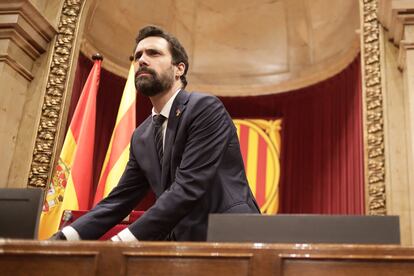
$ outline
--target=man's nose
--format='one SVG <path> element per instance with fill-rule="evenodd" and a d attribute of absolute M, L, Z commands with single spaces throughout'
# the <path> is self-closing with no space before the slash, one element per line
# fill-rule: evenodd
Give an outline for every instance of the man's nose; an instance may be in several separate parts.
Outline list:
<path fill-rule="evenodd" d="M 140 67 L 143 66 L 147 66 L 149 65 L 148 60 L 145 54 L 142 54 L 138 60 L 138 63 Z"/>

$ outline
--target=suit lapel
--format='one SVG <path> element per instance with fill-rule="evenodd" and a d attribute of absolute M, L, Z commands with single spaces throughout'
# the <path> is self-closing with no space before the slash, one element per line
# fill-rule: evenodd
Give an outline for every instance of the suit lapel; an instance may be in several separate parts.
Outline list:
<path fill-rule="evenodd" d="M 161 184 L 164 191 L 171 184 L 170 171 L 171 160 L 171 156 L 172 150 L 176 135 L 176 132 L 187 102 L 190 94 L 182 89 L 177 95 L 174 101 L 169 114 L 167 127 L 165 140 L 164 145 L 164 151 L 162 168 L 161 179 Z"/>

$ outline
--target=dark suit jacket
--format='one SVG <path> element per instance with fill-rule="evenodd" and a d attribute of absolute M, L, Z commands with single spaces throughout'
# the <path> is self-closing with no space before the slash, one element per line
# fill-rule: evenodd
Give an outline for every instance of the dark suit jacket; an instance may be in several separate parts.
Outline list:
<path fill-rule="evenodd" d="M 135 222 L 129 226 L 130 231 L 140 240 L 163 240 L 172 233 L 178 241 L 197 241 L 206 239 L 208 217 L 209 213 L 260 213 L 247 182 L 235 126 L 222 104 L 216 97 L 198 93 L 188 93 L 182 90 L 178 94 L 173 103 L 167 125 L 162 170 L 159 164 L 154 141 L 152 120 L 151 115 L 134 131 L 130 146 L 130 157 L 119 183 L 108 196 L 104 199 L 92 210 L 72 224 L 82 239 L 97 239 L 113 226 L 127 216 L 136 205 L 145 195 L 149 187 L 153 190 L 157 198 L 155 204 L 150 208 Z"/>

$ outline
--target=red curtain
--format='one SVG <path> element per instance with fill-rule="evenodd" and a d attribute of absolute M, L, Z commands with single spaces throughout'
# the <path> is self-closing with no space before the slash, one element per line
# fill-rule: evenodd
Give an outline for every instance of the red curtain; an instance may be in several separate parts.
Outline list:
<path fill-rule="evenodd" d="M 281 177 L 279 188 L 280 204 L 279 213 L 358 214 L 364 214 L 364 184 L 363 161 L 362 116 L 362 102 L 360 60 L 358 56 L 345 70 L 333 77 L 324 81 L 308 87 L 287 93 L 250 97 L 222 97 L 221 99 L 233 118 L 282 118 Z"/>
<path fill-rule="evenodd" d="M 287 93 L 248 97 L 220 97 L 230 114 L 234 118 L 283 118 L 281 165 L 281 177 L 279 189 L 281 213 L 357 214 L 364 214 L 364 187 L 362 121 L 362 101 L 360 63 L 359 56 L 342 72 L 324 81 L 308 87 Z M 115 120 L 125 80 L 103 69 L 97 105 L 97 122 L 95 152 L 95 183 L 97 183 Z M 93 63 L 80 53 L 70 110 L 74 109 L 84 82 Z M 152 105 L 148 99 L 137 94 L 137 124 L 141 123 L 150 113 Z M 155 199 L 150 195 L 140 208 L 146 209 Z M 69 120 L 73 113 L 69 111 Z"/>

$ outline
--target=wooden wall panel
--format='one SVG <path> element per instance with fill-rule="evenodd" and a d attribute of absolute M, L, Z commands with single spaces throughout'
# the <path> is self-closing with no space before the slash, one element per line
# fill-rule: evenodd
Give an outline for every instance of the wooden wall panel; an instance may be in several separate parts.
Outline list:
<path fill-rule="evenodd" d="M 58 276 L 89 275 L 97 275 L 97 263 L 96 256 L 89 254 L 79 254 L 79 252 L 65 252 L 43 253 L 30 253 L 32 252 L 25 253 L 23 252 L 17 253 L 9 252 L 11 253 L 1 254 L 0 261 L 0 275 L 32 275 L 53 276 L 60 275 Z"/>
<path fill-rule="evenodd" d="M 401 260 L 384 260 L 386 259 L 378 260 L 373 259 L 357 260 L 332 259 L 318 260 L 312 260 L 300 259 L 294 260 L 290 259 L 283 262 L 281 275 L 286 276 L 293 276 L 304 275 L 305 271 L 307 276 L 330 276 L 334 275 L 339 276 L 346 276 L 350 275 L 355 276 L 392 276 L 397 275 L 401 276 L 406 275 L 413 275 L 414 271 L 414 262 Z"/>
<path fill-rule="evenodd" d="M 218 276 L 223 275 L 229 275 L 246 276 L 251 275 L 249 272 L 249 258 L 226 257 L 196 256 L 175 256 L 133 257 L 131 256 L 127 258 L 127 271 L 126 275 L 154 275 L 177 276 L 190 276 L 194 275 L 203 276 L 213 275 Z"/>
<path fill-rule="evenodd" d="M 243 243 L 202 243 L 140 242 L 123 243 L 103 242 L 63 242 L 8 240 L 0 239 L 0 275 L 44 275 L 48 276 L 65 275 L 106 275 L 185 276 L 189 275 L 206 276 L 294 276 L 298 275 L 315 276 L 342 276 L 413 275 L 414 269 L 414 248 L 390 245 L 286 244 Z"/>

